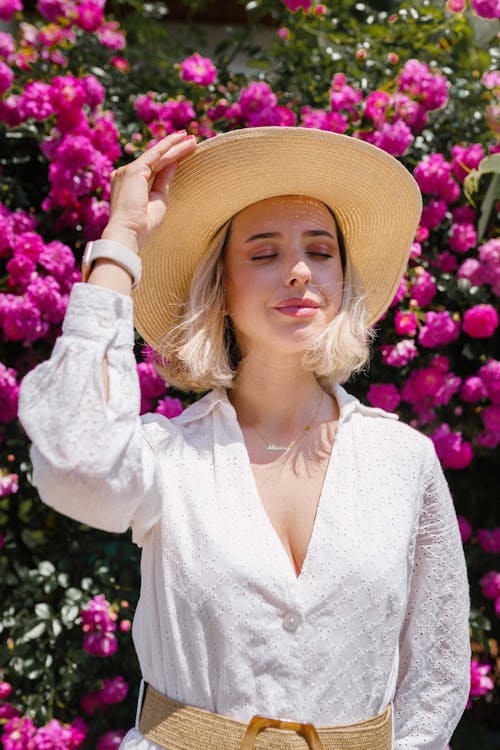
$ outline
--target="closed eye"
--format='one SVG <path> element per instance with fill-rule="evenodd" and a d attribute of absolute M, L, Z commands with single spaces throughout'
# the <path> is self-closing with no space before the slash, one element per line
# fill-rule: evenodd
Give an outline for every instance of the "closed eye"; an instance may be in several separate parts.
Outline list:
<path fill-rule="evenodd" d="M 255 256 L 250 259 L 253 261 L 257 261 L 269 259 L 276 257 L 277 257 L 277 253 L 272 253 L 274 254 L 268 254 L 259 256 Z"/>

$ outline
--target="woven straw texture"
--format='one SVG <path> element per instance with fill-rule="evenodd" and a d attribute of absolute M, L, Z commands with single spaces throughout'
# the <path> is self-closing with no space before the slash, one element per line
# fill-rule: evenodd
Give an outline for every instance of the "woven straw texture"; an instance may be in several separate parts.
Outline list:
<path fill-rule="evenodd" d="M 143 706 L 139 728 L 142 734 L 148 739 L 169 750 L 238 750 L 241 746 L 247 726 L 241 722 L 171 700 L 148 686 Z M 382 714 L 359 723 L 341 727 L 318 727 L 317 731 L 324 750 L 392 750 L 392 707 L 390 703 Z M 257 736 L 254 746 L 255 750 L 307 750 L 308 746 L 307 741 L 296 733 L 288 730 L 266 729 Z"/>
<path fill-rule="evenodd" d="M 217 231 L 236 213 L 252 203 L 280 195 L 306 195 L 328 204 L 338 218 L 356 279 L 367 294 L 370 323 L 374 323 L 389 306 L 406 267 L 410 249 L 421 212 L 421 194 L 411 174 L 394 158 L 376 147 L 351 137 L 313 129 L 267 127 L 232 131 L 219 135 L 200 144 L 194 153 L 180 164 L 170 191 L 166 219 L 142 249 L 143 271 L 142 282 L 134 293 L 135 324 L 144 339 L 161 352 L 160 342 L 168 340 L 168 331 L 178 320 L 195 269 Z"/>

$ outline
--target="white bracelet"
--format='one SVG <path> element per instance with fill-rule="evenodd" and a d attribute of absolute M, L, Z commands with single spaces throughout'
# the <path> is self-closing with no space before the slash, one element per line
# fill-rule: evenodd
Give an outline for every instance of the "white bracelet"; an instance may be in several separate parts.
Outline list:
<path fill-rule="evenodd" d="M 99 258 L 105 258 L 113 261 L 129 273 L 132 278 L 132 289 L 136 288 L 140 282 L 142 265 L 140 257 L 133 251 L 121 244 L 112 240 L 104 239 L 91 241 L 86 244 L 82 260 L 82 281 L 86 282 L 90 274 L 93 263 Z"/>

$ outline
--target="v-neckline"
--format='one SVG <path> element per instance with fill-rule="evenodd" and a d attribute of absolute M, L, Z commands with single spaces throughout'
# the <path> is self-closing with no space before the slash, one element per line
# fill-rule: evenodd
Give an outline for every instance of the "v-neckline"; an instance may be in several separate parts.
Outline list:
<path fill-rule="evenodd" d="M 243 455 L 245 470 L 248 476 L 249 485 L 252 489 L 252 495 L 257 514 L 263 515 L 263 523 L 274 546 L 278 546 L 280 556 L 285 560 L 287 570 L 295 585 L 301 584 L 309 567 L 314 548 L 315 539 L 318 534 L 318 526 L 321 522 L 322 508 L 325 503 L 325 489 L 330 482 L 334 464 L 333 457 L 337 450 L 337 446 L 339 429 L 342 418 L 339 404 L 339 414 L 335 436 L 330 452 L 324 474 L 311 532 L 302 564 L 299 573 L 297 574 L 294 564 L 289 556 L 279 535 L 266 510 L 259 491 L 244 436 L 238 421 L 235 409 L 227 399 L 233 411 L 237 430 L 239 434 L 239 441 Z"/>

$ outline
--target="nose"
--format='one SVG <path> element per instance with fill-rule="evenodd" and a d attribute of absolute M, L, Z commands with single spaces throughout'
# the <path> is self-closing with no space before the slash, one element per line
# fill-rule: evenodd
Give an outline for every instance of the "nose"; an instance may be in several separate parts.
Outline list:
<path fill-rule="evenodd" d="M 294 287 L 302 285 L 306 286 L 310 284 L 311 280 L 311 271 L 308 265 L 303 259 L 294 264 L 287 274 L 287 285 Z"/>

